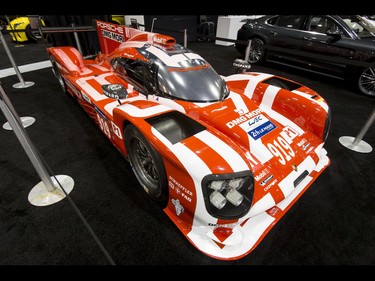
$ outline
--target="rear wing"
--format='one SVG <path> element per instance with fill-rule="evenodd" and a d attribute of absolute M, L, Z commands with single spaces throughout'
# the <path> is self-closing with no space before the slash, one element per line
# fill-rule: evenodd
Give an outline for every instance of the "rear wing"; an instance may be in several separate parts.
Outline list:
<path fill-rule="evenodd" d="M 144 31 L 131 27 L 116 24 L 98 20 L 96 20 L 96 27 L 100 44 L 102 54 L 109 54 L 117 48 L 121 44 L 127 41 L 140 41 L 160 44 L 166 46 L 175 44 L 176 40 L 172 37 L 162 34 Z"/>
<path fill-rule="evenodd" d="M 132 37 L 138 34 L 144 33 L 144 31 L 134 28 L 122 25 L 107 22 L 99 20 L 96 20 L 96 27 L 100 44 L 102 54 L 109 54 L 114 50 L 122 43 L 128 41 Z"/>

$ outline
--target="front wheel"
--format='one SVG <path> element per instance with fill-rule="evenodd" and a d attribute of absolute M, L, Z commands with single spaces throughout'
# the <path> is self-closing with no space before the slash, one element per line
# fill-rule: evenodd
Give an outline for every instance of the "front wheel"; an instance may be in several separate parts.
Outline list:
<path fill-rule="evenodd" d="M 373 96 L 375 96 L 375 69 L 374 67 L 370 67 L 368 68 L 367 68 L 362 71 L 359 76 L 358 83 L 359 90 L 366 95 Z"/>
<path fill-rule="evenodd" d="M 161 156 L 134 125 L 128 125 L 125 129 L 124 136 L 126 149 L 131 167 L 137 178 L 140 184 L 150 197 L 164 207 L 166 206 L 168 198 L 168 190 L 166 173 L 163 161 Z"/>
<path fill-rule="evenodd" d="M 262 61 L 263 61 L 265 54 L 265 45 L 263 41 L 261 39 L 257 38 L 252 38 L 254 39 L 251 39 L 249 56 L 248 61 L 249 63 L 254 64 L 259 63 Z M 246 55 L 246 51 L 245 49 L 245 53 Z"/>

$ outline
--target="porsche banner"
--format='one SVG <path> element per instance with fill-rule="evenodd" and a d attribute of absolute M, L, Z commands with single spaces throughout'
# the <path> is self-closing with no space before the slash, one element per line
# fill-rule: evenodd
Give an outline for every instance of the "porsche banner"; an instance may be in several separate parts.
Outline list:
<path fill-rule="evenodd" d="M 114 50 L 122 43 L 128 40 L 134 36 L 146 32 L 134 28 L 122 25 L 115 24 L 103 21 L 96 20 L 96 26 L 98 34 L 101 50 L 103 54 L 109 54 Z"/>
<path fill-rule="evenodd" d="M 96 26 L 98 34 L 101 50 L 103 54 L 107 54 L 111 53 L 114 49 L 122 43 L 126 41 L 125 32 L 125 26 L 120 25 L 107 22 L 98 20 L 96 22 Z"/>

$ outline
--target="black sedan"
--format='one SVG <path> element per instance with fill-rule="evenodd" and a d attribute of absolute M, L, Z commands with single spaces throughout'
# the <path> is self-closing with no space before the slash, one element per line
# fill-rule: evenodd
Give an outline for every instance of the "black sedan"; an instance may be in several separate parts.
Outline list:
<path fill-rule="evenodd" d="M 268 15 L 255 19 L 247 19 L 240 29 L 238 30 L 236 48 L 243 56 L 247 57 L 250 63 L 255 64 L 264 61 L 270 61 L 353 82 L 361 93 L 375 97 L 375 25 L 362 16 L 350 15 L 346 16 L 332 15 Z"/>

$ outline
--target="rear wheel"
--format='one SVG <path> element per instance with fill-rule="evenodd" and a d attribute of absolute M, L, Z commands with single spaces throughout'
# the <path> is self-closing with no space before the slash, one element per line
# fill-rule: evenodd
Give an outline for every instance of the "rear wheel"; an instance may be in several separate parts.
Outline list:
<path fill-rule="evenodd" d="M 50 59 L 52 66 L 52 70 L 60 85 L 60 86 L 64 93 L 68 94 L 65 82 L 61 74 L 56 61 L 52 55 L 51 54 Z"/>
<path fill-rule="evenodd" d="M 150 197 L 164 207 L 166 206 L 168 198 L 168 190 L 166 173 L 163 161 L 161 156 L 150 144 L 140 131 L 133 125 L 128 125 L 125 130 L 124 135 L 126 149 L 131 166 L 140 184 Z"/>
<path fill-rule="evenodd" d="M 359 74 L 358 84 L 359 90 L 366 95 L 373 96 L 375 96 L 375 67 L 370 67 L 365 69 Z"/>
<path fill-rule="evenodd" d="M 30 25 L 29 24 L 26 28 L 26 36 L 29 42 L 37 42 L 37 37 L 39 33 L 40 32 L 33 31 Z"/>

